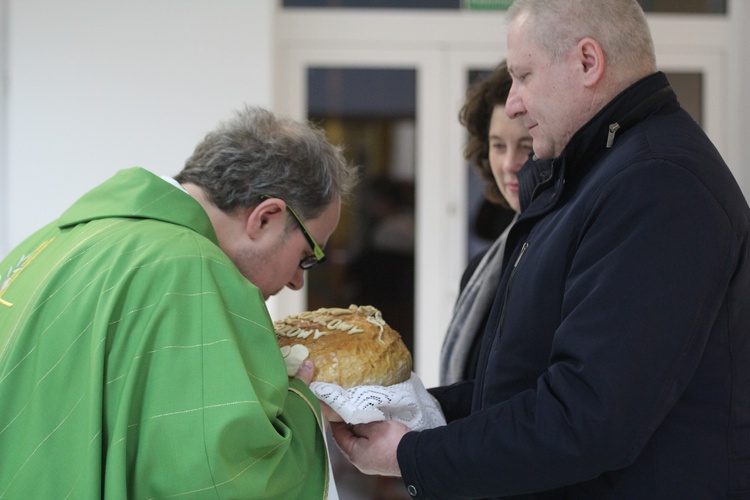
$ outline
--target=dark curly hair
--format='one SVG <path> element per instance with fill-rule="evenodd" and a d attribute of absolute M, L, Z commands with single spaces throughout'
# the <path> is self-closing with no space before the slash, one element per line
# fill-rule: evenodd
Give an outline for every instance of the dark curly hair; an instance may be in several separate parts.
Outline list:
<path fill-rule="evenodd" d="M 468 88 L 465 102 L 459 113 L 459 121 L 468 130 L 469 138 L 464 150 L 464 156 L 470 163 L 476 167 L 485 183 L 484 195 L 488 201 L 506 208 L 510 207 L 498 188 L 489 163 L 489 130 L 493 109 L 498 105 L 505 105 L 512 85 L 512 79 L 507 69 L 506 61 L 501 61 L 490 74 Z"/>

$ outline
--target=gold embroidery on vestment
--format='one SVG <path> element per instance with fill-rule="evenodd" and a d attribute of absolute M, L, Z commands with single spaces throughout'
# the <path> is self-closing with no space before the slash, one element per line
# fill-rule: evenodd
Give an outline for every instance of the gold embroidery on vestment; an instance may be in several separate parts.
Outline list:
<path fill-rule="evenodd" d="M 5 279 L 0 274 L 0 305 L 10 308 L 13 304 L 3 299 L 2 297 L 9 288 L 11 284 L 30 263 L 41 253 L 43 249 L 51 243 L 55 239 L 53 238 L 44 242 L 30 255 L 22 255 L 18 262 L 15 266 L 11 266 L 6 274 Z"/>

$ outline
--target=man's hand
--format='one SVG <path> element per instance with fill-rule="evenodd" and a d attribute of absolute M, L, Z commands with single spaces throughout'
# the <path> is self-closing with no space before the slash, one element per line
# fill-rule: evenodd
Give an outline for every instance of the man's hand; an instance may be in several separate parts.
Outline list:
<path fill-rule="evenodd" d="M 321 400 L 319 400 L 320 405 L 323 418 L 328 422 L 343 422 L 343 418 L 331 408 L 331 407 Z"/>
<path fill-rule="evenodd" d="M 314 364 L 312 360 L 306 359 L 300 366 L 295 376 L 297 378 L 304 382 L 308 387 L 310 384 L 314 376 Z"/>
<path fill-rule="evenodd" d="M 380 421 L 367 424 L 350 425 L 343 422 L 331 422 L 332 435 L 345 456 L 362 472 L 367 474 L 400 477 L 400 471 L 397 459 L 397 448 L 401 439 L 410 429 L 402 423 L 394 421 Z"/>
<path fill-rule="evenodd" d="M 295 376 L 308 386 L 310 385 L 314 376 L 314 364 L 312 360 L 306 359 L 300 366 Z M 342 422 L 343 418 L 339 415 L 325 403 L 321 401 L 319 401 L 321 408 L 322 415 L 325 421 L 330 422 Z"/>

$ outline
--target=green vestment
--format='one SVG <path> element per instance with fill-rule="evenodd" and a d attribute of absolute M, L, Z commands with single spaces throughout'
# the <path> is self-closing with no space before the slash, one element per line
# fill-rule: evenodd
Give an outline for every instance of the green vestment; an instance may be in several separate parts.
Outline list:
<path fill-rule="evenodd" d="M 220 248 L 207 214 L 192 197 L 149 172 L 138 168 L 125 170 L 79 199 L 61 218 L 31 236 L 0 263 L 0 499 L 241 498 L 315 499 L 327 496 L 327 459 L 317 399 L 300 380 L 289 380 L 261 292 L 242 275 Z"/>

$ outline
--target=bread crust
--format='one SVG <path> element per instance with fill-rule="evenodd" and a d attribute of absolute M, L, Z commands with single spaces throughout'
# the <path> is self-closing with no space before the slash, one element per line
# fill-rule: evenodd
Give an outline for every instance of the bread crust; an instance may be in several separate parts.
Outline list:
<path fill-rule="evenodd" d="M 408 380 L 412 370 L 412 358 L 399 333 L 393 329 L 383 320 L 381 312 L 372 306 L 350 305 L 349 309 L 337 308 L 324 308 L 289 316 L 274 323 L 278 343 L 280 347 L 302 344 L 306 347 L 315 366 L 314 381 L 331 383 L 347 388 L 364 385 L 388 386 Z"/>

